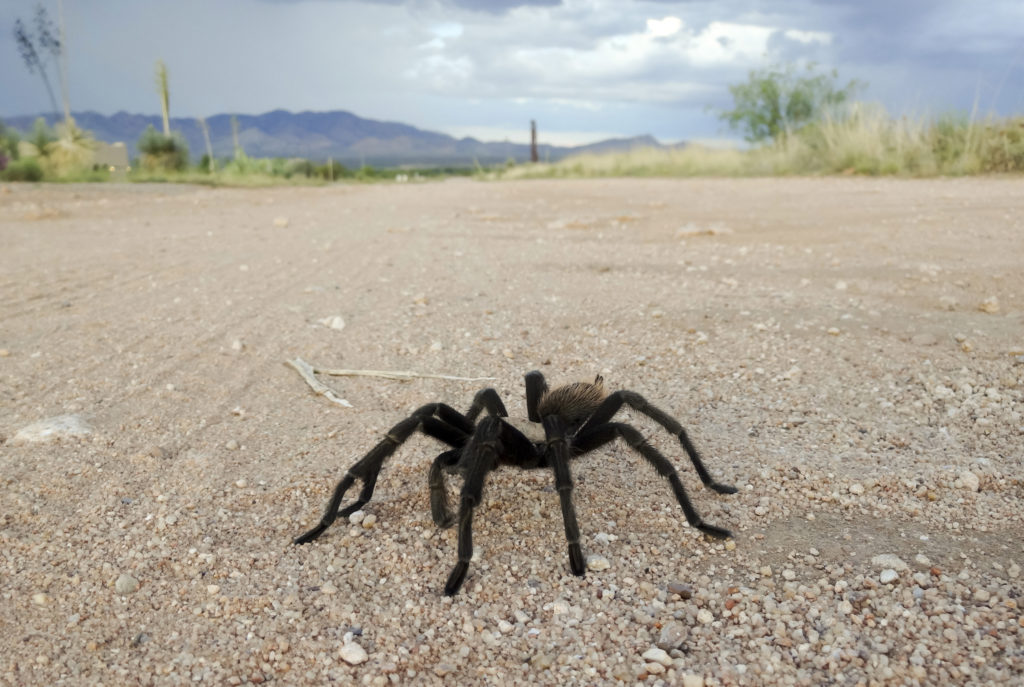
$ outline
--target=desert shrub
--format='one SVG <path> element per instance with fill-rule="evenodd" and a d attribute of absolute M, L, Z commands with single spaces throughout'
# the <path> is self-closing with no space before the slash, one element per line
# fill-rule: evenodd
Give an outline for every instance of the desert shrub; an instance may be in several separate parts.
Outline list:
<path fill-rule="evenodd" d="M 180 134 L 165 135 L 156 131 L 151 124 L 143 133 L 138 142 L 137 146 L 141 154 L 140 163 L 143 168 L 149 171 L 182 171 L 187 168 L 189 160 L 189 153 L 187 145 Z"/>
<path fill-rule="evenodd" d="M 0 173 L 0 177 L 7 181 L 15 181 L 36 182 L 41 181 L 44 177 L 43 169 L 35 158 L 26 158 L 24 159 L 16 160 L 8 164 L 7 168 Z"/>

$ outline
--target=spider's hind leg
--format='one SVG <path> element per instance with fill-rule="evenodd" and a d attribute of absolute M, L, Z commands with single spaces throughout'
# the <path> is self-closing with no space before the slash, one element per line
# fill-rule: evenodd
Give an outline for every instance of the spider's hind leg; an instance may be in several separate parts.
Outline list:
<path fill-rule="evenodd" d="M 672 434 L 677 437 L 692 463 L 702 483 L 711 490 L 721 494 L 732 494 L 737 492 L 736 487 L 718 482 L 714 480 L 681 424 L 669 414 L 653 405 L 637 392 L 621 390 L 611 393 L 580 430 L 581 435 L 611 421 L 614 415 L 625 405 L 651 418 Z"/>
<path fill-rule="evenodd" d="M 582 431 L 576 436 L 575 449 L 583 453 L 591 451 L 620 437 L 654 467 L 658 473 L 669 481 L 677 501 L 681 507 L 689 524 L 709 536 L 719 539 L 731 538 L 733 534 L 727 529 L 706 523 L 693 506 L 688 496 L 676 470 L 669 460 L 654 447 L 648 443 L 637 429 L 626 423 L 606 423 L 598 427 L 590 429 L 585 435 Z"/>

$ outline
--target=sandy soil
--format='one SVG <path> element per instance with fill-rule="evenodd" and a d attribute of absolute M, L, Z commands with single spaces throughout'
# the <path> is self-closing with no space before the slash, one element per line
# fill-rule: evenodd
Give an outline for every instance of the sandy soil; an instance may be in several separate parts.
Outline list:
<path fill-rule="evenodd" d="M 1005 684 L 1024 679 L 1022 459 L 1024 455 L 1024 185 L 1019 179 L 928 180 L 776 179 L 473 182 L 246 190 L 159 186 L 6 186 L 0 197 L 0 683 L 41 685 L 228 684 L 687 684 Z M 465 409 L 481 382 L 322 378 L 354 406 L 344 409 L 315 394 L 284 361 L 296 356 L 320 366 L 490 376 L 513 416 L 525 414 L 522 374 L 538 368 L 555 384 L 602 373 L 611 387 L 637 390 L 686 425 L 715 475 L 741 490 L 731 497 L 703 490 L 674 439 L 642 417 L 629 417 L 677 466 L 705 520 L 732 529 L 733 542 L 707 541 L 688 526 L 667 485 L 626 446 L 614 445 L 573 463 L 580 527 L 594 568 L 582 579 L 570 575 L 557 495 L 547 472 L 500 471 L 492 475 L 475 521 L 476 558 L 462 592 L 452 599 L 440 593 L 456 556 L 454 531 L 433 528 L 425 475 L 439 444 L 416 436 L 387 463 L 367 512 L 374 526 L 339 522 L 314 544 L 293 547 L 290 540 L 317 522 L 333 485 L 391 426 L 420 404 L 439 399 Z M 74 416 L 90 433 L 32 442 L 23 428 L 56 416 Z M 368 658 L 350 666 L 342 649 L 347 632 Z M 320 322 L 343 317 L 343 330 Z"/>

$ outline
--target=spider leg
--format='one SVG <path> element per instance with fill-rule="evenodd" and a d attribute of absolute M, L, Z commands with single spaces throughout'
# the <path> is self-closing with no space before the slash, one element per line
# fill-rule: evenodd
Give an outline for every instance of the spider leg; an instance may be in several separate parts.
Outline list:
<path fill-rule="evenodd" d="M 571 476 L 569 464 L 571 456 L 565 434 L 565 427 L 559 416 L 547 416 L 543 420 L 550 460 L 554 473 L 557 491 L 559 496 L 568 548 L 570 567 L 573 574 L 581 577 L 585 575 L 585 561 L 579 541 L 580 537 L 576 515 L 572 500 L 573 482 Z"/>
<path fill-rule="evenodd" d="M 305 544 L 316 539 L 339 517 L 346 517 L 358 510 L 371 499 L 379 473 L 386 459 L 418 429 L 429 435 L 454 447 L 465 444 L 467 433 L 432 416 L 436 413 L 460 415 L 455 410 L 441 404 L 428 404 L 418 409 L 409 417 L 392 427 L 381 441 L 353 466 L 338 483 L 319 523 L 313 528 L 295 539 L 295 544 Z M 356 501 L 345 508 L 340 508 L 342 499 L 357 479 L 362 480 L 363 487 Z"/>
<path fill-rule="evenodd" d="M 584 433 L 583 429 L 575 436 L 574 449 L 582 454 L 591 451 L 620 437 L 654 467 L 660 476 L 668 479 L 689 524 L 709 536 L 720 539 L 731 538 L 732 534 L 729 530 L 704 522 L 693 506 L 687 494 L 675 468 L 667 458 L 647 442 L 637 429 L 626 423 L 606 423 L 589 429 Z"/>
<path fill-rule="evenodd" d="M 476 394 L 464 418 L 469 423 L 468 434 L 473 431 L 473 423 L 479 415 L 482 410 L 486 410 L 490 416 L 503 417 L 507 417 L 508 414 L 496 390 L 492 388 L 485 388 Z"/>
<path fill-rule="evenodd" d="M 429 473 L 430 502 L 432 518 L 435 524 L 441 528 L 449 528 L 454 524 L 455 518 L 448 505 L 447 489 L 443 472 L 444 468 L 454 465 L 459 461 L 462 453 L 461 449 L 452 449 L 438 455 L 432 463 Z"/>
<path fill-rule="evenodd" d="M 532 422 L 540 422 L 541 418 L 537 410 L 540 399 L 548 389 L 546 382 L 541 372 L 535 370 L 528 373 L 525 377 L 527 409 L 528 413 L 528 419 Z"/>
<path fill-rule="evenodd" d="M 445 585 L 444 594 L 449 597 L 458 592 L 465 578 L 473 554 L 472 535 L 472 524 L 474 508 L 481 502 L 486 475 L 497 465 L 502 421 L 492 416 L 484 419 L 477 425 L 477 429 L 464 448 L 463 458 L 466 468 L 466 477 L 461 492 L 459 509 L 457 518 L 458 526 L 458 561 L 453 568 Z"/>
<path fill-rule="evenodd" d="M 704 485 L 718 493 L 727 494 L 736 493 L 737 489 L 733 486 L 720 483 L 714 480 L 705 466 L 698 452 L 690 440 L 685 430 L 678 421 L 665 412 L 651 404 L 642 396 L 635 392 L 622 390 L 611 393 L 579 430 L 578 435 L 582 435 L 611 421 L 614 415 L 625 405 L 649 417 L 679 439 Z"/>

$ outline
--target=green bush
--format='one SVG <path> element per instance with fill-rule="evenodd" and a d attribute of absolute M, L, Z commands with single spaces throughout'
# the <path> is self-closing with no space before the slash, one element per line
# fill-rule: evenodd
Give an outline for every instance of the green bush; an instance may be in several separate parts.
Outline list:
<path fill-rule="evenodd" d="M 42 180 L 44 176 L 43 169 L 33 157 L 14 161 L 8 165 L 6 169 L 0 172 L 0 177 L 7 181 L 14 181 L 37 182 Z"/>
<path fill-rule="evenodd" d="M 169 171 L 183 171 L 188 167 L 189 153 L 187 145 L 180 134 L 174 134 L 167 136 L 156 131 L 151 124 L 144 132 L 138 142 L 137 146 L 141 154 L 140 162 L 142 167 L 150 171 L 164 170 Z"/>

